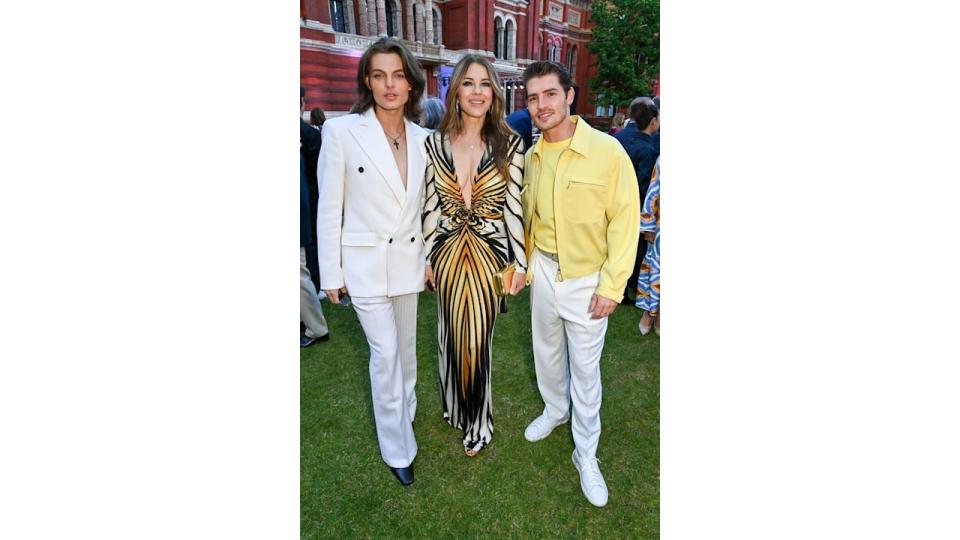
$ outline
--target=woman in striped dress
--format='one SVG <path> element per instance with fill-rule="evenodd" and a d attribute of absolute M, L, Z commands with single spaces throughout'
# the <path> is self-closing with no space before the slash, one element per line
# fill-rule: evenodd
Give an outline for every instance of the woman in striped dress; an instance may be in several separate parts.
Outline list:
<path fill-rule="evenodd" d="M 439 128 L 426 141 L 427 159 L 423 229 L 427 256 L 426 285 L 438 294 L 438 316 L 439 379 L 444 420 L 462 432 L 463 448 L 471 458 L 491 441 L 493 430 L 491 384 L 491 354 L 492 336 L 498 310 L 504 300 L 494 291 L 493 275 L 511 261 L 517 265 L 508 293 L 515 295 L 524 288 L 526 266 L 520 196 L 523 171 L 523 149 L 520 137 L 511 131 L 504 119 L 504 95 L 495 71 L 484 57 L 468 54 L 456 66 L 446 101 L 446 111 Z"/>

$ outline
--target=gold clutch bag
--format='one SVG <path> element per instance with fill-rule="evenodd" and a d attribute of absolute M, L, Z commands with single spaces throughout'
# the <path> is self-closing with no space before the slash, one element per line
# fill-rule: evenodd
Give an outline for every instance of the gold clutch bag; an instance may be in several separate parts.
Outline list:
<path fill-rule="evenodd" d="M 509 263 L 497 272 L 493 274 L 494 282 L 494 288 L 497 295 L 503 297 L 507 295 L 510 289 L 516 268 L 515 263 Z"/>

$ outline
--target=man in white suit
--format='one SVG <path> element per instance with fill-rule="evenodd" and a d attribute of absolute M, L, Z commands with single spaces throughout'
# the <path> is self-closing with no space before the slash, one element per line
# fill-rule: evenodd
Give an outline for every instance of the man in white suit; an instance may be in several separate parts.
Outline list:
<path fill-rule="evenodd" d="M 331 302 L 337 304 L 349 293 L 370 348 L 369 367 L 376 429 L 382 458 L 404 487 L 414 481 L 412 464 L 417 450 L 412 424 L 416 413 L 416 322 L 418 293 L 424 289 L 425 261 L 421 222 L 423 185 L 425 165 L 424 143 L 427 133 L 411 121 L 417 119 L 426 80 L 415 58 L 397 39 L 383 38 L 374 43 L 362 56 L 358 69 L 358 100 L 349 115 L 329 120 L 322 127 L 323 142 L 318 163 L 319 198 L 317 224 L 319 252 L 324 254 L 320 264 L 321 287 Z"/>

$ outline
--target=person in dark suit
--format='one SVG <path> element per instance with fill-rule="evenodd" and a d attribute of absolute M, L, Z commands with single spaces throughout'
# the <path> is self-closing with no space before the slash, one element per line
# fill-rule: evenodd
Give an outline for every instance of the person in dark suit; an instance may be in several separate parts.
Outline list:
<path fill-rule="evenodd" d="M 329 330 L 318 297 L 318 290 L 311 280 L 312 274 L 307 266 L 306 248 L 312 241 L 311 232 L 315 226 L 315 220 L 311 221 L 311 207 L 309 199 L 309 191 L 304 157 L 300 155 L 300 297 L 300 317 L 305 326 L 304 333 L 300 339 L 300 347 L 305 348 L 317 342 L 327 341 L 329 337 Z"/>
<path fill-rule="evenodd" d="M 530 115 L 528 110 L 524 108 L 509 115 L 506 120 L 509 126 L 522 138 L 525 150 L 530 148 L 533 143 L 533 127 Z"/>
<path fill-rule="evenodd" d="M 628 125 L 614 135 L 628 154 L 634 166 L 639 187 L 640 201 L 643 201 L 650 182 L 653 169 L 659 156 L 659 145 L 654 145 L 652 134 L 659 130 L 659 111 L 653 100 L 647 97 L 638 97 L 631 102 L 630 109 L 630 116 L 632 120 Z M 624 292 L 623 304 L 633 304 L 635 300 L 630 300 L 628 292 L 633 291 L 636 296 L 637 277 L 646 251 L 646 242 L 641 234 L 636 257 L 635 266 Z"/>
<path fill-rule="evenodd" d="M 317 217 L 316 212 L 318 200 L 317 165 L 322 139 L 321 132 L 303 120 L 303 114 L 305 107 L 305 89 L 301 85 L 300 122 L 300 153 L 303 158 L 307 176 L 307 183 L 309 191 L 309 200 L 311 212 L 311 240 L 305 248 L 306 252 L 307 266 L 310 272 L 312 282 L 319 293 L 320 289 L 316 226 Z"/>

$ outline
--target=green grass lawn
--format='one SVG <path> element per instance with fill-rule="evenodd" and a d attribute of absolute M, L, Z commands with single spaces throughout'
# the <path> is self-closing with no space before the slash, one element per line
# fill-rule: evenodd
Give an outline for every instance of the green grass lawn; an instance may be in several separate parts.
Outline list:
<path fill-rule="evenodd" d="M 509 313 L 499 316 L 494 336 L 492 375 L 494 434 L 491 444 L 473 459 L 464 455 L 459 432 L 442 421 L 437 379 L 436 326 L 436 295 L 421 293 L 418 314 L 418 404 L 415 432 L 419 448 L 414 467 L 416 481 L 409 489 L 399 485 L 379 455 L 371 404 L 366 341 L 352 308 L 323 303 L 332 339 L 301 351 L 301 537 L 306 539 L 350 537 L 373 538 L 659 538 L 659 338 L 652 333 L 641 337 L 637 328 L 641 311 L 621 305 L 611 317 L 601 364 L 603 390 L 602 429 L 598 455 L 610 495 L 607 507 L 593 508 L 581 493 L 578 474 L 571 461 L 573 442 L 569 423 L 560 426 L 545 440 L 531 444 L 522 437 L 526 425 L 543 411 L 536 384 L 530 333 L 529 295 L 527 290 L 509 301 Z"/>

